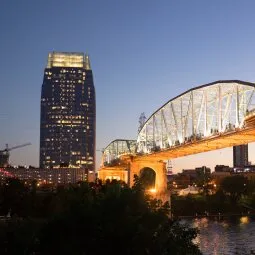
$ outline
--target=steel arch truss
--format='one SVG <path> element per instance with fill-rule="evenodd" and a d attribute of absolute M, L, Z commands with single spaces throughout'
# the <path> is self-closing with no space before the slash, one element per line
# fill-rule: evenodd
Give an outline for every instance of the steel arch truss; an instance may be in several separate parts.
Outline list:
<path fill-rule="evenodd" d="M 255 84 L 241 81 L 219 81 L 192 89 L 169 101 L 148 118 L 138 135 L 137 144 L 137 153 L 148 153 L 159 150 L 169 148 L 174 146 L 209 137 L 240 128 L 244 126 L 244 119 L 247 114 L 255 108 L 255 97 L 254 88 Z"/>
<path fill-rule="evenodd" d="M 103 156 L 103 163 L 109 164 L 114 160 L 118 159 L 121 155 L 130 154 L 134 154 L 136 151 L 136 140 L 130 140 L 118 139 L 113 141 L 104 149 Z"/>

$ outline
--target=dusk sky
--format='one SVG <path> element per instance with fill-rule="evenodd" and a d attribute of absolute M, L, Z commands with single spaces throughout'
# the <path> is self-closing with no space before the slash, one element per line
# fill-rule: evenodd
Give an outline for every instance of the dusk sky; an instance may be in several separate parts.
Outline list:
<path fill-rule="evenodd" d="M 44 69 L 46 65 L 48 53 L 53 51 L 86 52 L 90 55 L 96 92 L 97 122 L 97 138 L 96 146 L 99 151 L 115 138 L 136 139 L 139 117 L 143 111 L 148 117 L 170 99 L 191 88 L 218 80 L 235 79 L 255 82 L 255 1 L 213 0 L 174 1 L 128 0 L 63 1 L 46 0 L 42 1 L 28 0 L 19 1 L 9 0 L 0 0 L 0 27 L 1 31 L 0 46 L 0 149 L 4 149 L 6 142 L 10 147 L 31 141 L 32 145 L 11 152 L 10 162 L 14 164 L 39 166 L 40 108 L 40 95 Z M 174 173 L 184 168 L 190 168 L 205 165 L 214 169 L 215 164 L 228 164 L 232 166 L 232 148 L 178 159 L 173 161 Z M 255 163 L 255 144 L 249 146 L 249 160 Z M 101 153 L 97 151 L 97 162 L 100 162 Z"/>

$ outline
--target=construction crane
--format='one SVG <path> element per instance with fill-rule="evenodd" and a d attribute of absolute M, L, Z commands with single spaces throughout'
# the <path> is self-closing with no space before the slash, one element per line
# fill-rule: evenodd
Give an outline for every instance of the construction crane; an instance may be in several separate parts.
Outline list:
<path fill-rule="evenodd" d="M 5 167 L 9 165 L 9 163 L 10 151 L 16 149 L 21 148 L 32 144 L 30 143 L 26 143 L 21 145 L 20 145 L 9 148 L 8 145 L 9 144 L 6 144 L 6 148 L 4 150 L 0 150 L 0 167 Z"/>

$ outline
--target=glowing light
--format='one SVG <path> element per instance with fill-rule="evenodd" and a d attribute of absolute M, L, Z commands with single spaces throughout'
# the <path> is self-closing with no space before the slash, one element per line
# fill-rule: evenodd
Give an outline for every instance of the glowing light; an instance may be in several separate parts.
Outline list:
<path fill-rule="evenodd" d="M 245 224 L 249 223 L 249 218 L 246 216 L 244 216 L 240 218 L 240 222 L 241 224 Z"/>
<path fill-rule="evenodd" d="M 49 54 L 48 59 L 47 68 L 58 67 L 78 67 L 83 68 L 90 69 L 90 65 L 88 56 L 84 56 L 84 54 L 82 53 L 74 53 L 58 52 L 54 52 Z M 63 73 L 67 72 L 65 71 L 67 70 L 63 70 Z"/>
<path fill-rule="evenodd" d="M 154 193 L 156 193 L 157 192 L 155 188 L 151 188 L 153 189 L 149 189 L 149 192 Z"/>

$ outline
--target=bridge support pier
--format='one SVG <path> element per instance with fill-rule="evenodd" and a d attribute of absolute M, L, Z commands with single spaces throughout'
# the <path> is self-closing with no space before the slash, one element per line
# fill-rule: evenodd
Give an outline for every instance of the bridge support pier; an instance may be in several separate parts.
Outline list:
<path fill-rule="evenodd" d="M 101 168 L 98 173 L 101 180 L 105 181 L 108 179 L 112 180 L 113 179 L 120 180 L 126 182 L 131 188 L 134 184 L 134 175 L 140 176 L 142 169 L 149 168 L 155 172 L 155 193 L 151 193 L 155 198 L 160 199 L 164 202 L 169 201 L 170 197 L 170 194 L 167 188 L 166 163 L 162 161 L 150 160 L 145 160 L 133 161 L 129 159 L 122 166 L 104 167 Z"/>
<path fill-rule="evenodd" d="M 170 200 L 169 199 L 170 193 L 168 192 L 167 187 L 167 186 L 166 163 L 162 161 L 156 161 L 152 160 L 148 161 L 149 160 L 143 161 L 141 160 L 137 161 L 132 161 L 130 162 L 129 175 L 129 183 L 131 188 L 134 184 L 134 175 L 140 176 L 142 170 L 146 168 L 150 168 L 150 169 L 154 170 L 155 174 L 156 174 L 155 185 L 155 191 L 156 189 L 155 196 L 156 198 L 160 199 L 165 202 Z"/>

